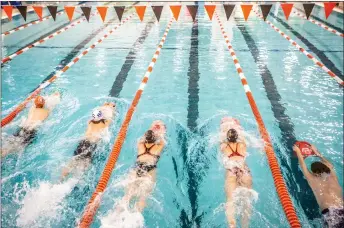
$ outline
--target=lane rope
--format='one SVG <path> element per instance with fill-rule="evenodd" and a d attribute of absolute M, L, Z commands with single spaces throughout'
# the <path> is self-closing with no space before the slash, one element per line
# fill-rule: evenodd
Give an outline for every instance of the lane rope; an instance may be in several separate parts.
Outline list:
<path fill-rule="evenodd" d="M 318 66 L 322 69 L 330 76 L 337 81 L 337 83 L 341 85 L 342 86 L 344 86 L 344 83 L 342 79 L 341 79 L 324 65 L 324 64 L 317 59 L 303 48 L 283 32 L 272 23 L 268 20 L 264 21 L 269 25 L 277 32 L 286 39 L 301 52 L 305 55 L 311 60 Z M 255 10 L 253 10 L 257 16 L 264 20 L 262 15 L 261 15 Z"/>
<path fill-rule="evenodd" d="M 262 118 L 251 91 L 246 78 L 240 65 L 238 59 L 226 33 L 222 23 L 219 17 L 216 12 L 215 15 L 220 26 L 222 34 L 224 38 L 229 51 L 232 58 L 238 74 L 240 78 L 248 100 L 253 113 L 257 123 L 261 136 L 265 143 L 264 147 L 272 174 L 277 193 L 279 197 L 282 207 L 291 226 L 292 227 L 301 227 L 300 223 L 296 214 L 295 209 L 291 200 L 279 166 L 278 161 L 276 157 L 269 134 L 266 128 Z"/>
<path fill-rule="evenodd" d="M 3 127 L 12 121 L 17 115 L 19 113 L 23 110 L 30 101 L 32 99 L 36 97 L 42 90 L 48 86 L 53 82 L 62 74 L 65 72 L 72 66 L 76 63 L 92 49 L 93 49 L 100 43 L 104 40 L 118 28 L 125 23 L 130 19 L 133 17 L 134 13 L 133 13 L 129 16 L 119 24 L 117 25 L 100 38 L 95 42 L 88 48 L 84 50 L 84 51 L 71 61 L 62 69 L 56 72 L 56 74 L 51 78 L 45 82 L 43 83 L 33 92 L 20 104 L 9 114 L 4 118 L 1 121 L 1 127 Z"/>
<path fill-rule="evenodd" d="M 314 24 L 315 24 L 326 30 L 339 36 L 344 37 L 344 34 L 332 28 L 331 28 L 324 24 L 316 20 L 312 19 L 307 19 L 307 17 L 299 12 L 294 11 L 294 15 L 295 14 L 300 17 L 313 23 Z"/>
<path fill-rule="evenodd" d="M 127 132 L 131 119 L 145 87 L 149 79 L 151 73 L 158 58 L 167 36 L 174 19 L 173 16 L 168 25 L 152 59 L 137 91 L 136 92 L 128 111 L 127 112 L 118 134 L 107 162 L 100 178 L 96 188 L 89 201 L 85 208 L 84 213 L 80 221 L 79 228 L 87 228 L 91 225 L 96 212 L 100 205 L 101 196 L 105 190 L 107 185 L 109 181 L 116 162 L 119 156 L 122 147 L 126 137 Z"/>
<path fill-rule="evenodd" d="M 38 41 L 21 49 L 18 51 L 2 59 L 1 62 L 2 64 L 7 62 L 18 56 L 32 48 L 39 45 L 39 44 L 43 43 L 48 40 L 64 32 L 82 22 L 86 21 L 86 18 L 83 18 L 79 20 L 74 22 L 75 23 L 70 24 L 63 28 L 53 33 Z M 99 13 L 97 12 L 92 14 L 91 13 L 91 17 Z"/>
<path fill-rule="evenodd" d="M 50 16 L 47 16 L 41 19 L 36 20 L 26 24 L 22 25 L 11 30 L 5 32 L 1 34 L 2 37 L 12 34 L 17 31 L 19 31 L 36 24 L 38 24 L 51 18 L 52 18 L 51 14 Z M 56 14 L 57 16 L 65 13 L 63 12 L 65 11 L 62 11 Z"/>

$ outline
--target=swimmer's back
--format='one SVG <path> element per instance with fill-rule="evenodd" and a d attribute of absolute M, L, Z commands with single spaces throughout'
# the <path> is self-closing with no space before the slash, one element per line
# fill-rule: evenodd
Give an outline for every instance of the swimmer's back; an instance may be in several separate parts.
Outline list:
<path fill-rule="evenodd" d="M 27 126 L 31 126 L 29 125 L 36 124 L 37 122 L 41 122 L 45 120 L 49 115 L 49 110 L 42 108 L 32 108 L 29 113 L 28 117 L 25 124 Z"/>
<path fill-rule="evenodd" d="M 90 140 L 91 142 L 95 142 L 99 140 L 101 138 L 101 134 L 109 125 L 111 121 L 107 120 L 102 121 L 104 122 L 94 123 L 91 121 L 89 121 L 86 133 L 85 134 L 86 139 Z"/>

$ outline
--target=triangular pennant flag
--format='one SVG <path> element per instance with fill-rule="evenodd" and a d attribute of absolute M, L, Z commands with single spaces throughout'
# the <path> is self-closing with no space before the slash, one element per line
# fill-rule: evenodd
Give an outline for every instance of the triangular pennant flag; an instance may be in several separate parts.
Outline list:
<path fill-rule="evenodd" d="M 119 21 L 121 21 L 123 13 L 124 13 L 125 7 L 126 6 L 114 6 L 116 13 L 118 17 Z"/>
<path fill-rule="evenodd" d="M 90 14 L 91 10 L 91 6 L 88 6 L 84 7 L 86 6 L 82 6 L 80 7 L 87 21 L 89 22 Z"/>
<path fill-rule="evenodd" d="M 161 15 L 163 8 L 163 6 L 152 6 L 152 9 L 158 21 L 160 20 Z"/>
<path fill-rule="evenodd" d="M 24 21 L 26 21 L 27 13 L 27 6 L 16 6 L 16 7 L 24 19 Z"/>
<path fill-rule="evenodd" d="M 54 20 L 55 22 L 56 18 L 57 10 L 57 6 L 47 6 L 48 9 L 50 13 Z"/>
<path fill-rule="evenodd" d="M 97 9 L 101 17 L 103 22 L 105 21 L 106 16 L 108 7 L 106 6 L 97 6 Z"/>
<path fill-rule="evenodd" d="M 41 6 L 32 6 L 34 10 L 40 19 L 41 20 L 42 19 L 42 15 L 43 7 Z"/>
<path fill-rule="evenodd" d="M 75 6 L 64 6 L 64 8 L 68 17 L 70 21 L 72 20 L 75 8 Z"/>
<path fill-rule="evenodd" d="M 271 3 L 270 5 L 260 5 L 264 20 L 265 21 L 272 7 Z"/>
<path fill-rule="evenodd" d="M 194 22 L 195 20 L 198 9 L 198 5 L 188 5 L 187 8 L 193 20 Z"/>
<path fill-rule="evenodd" d="M 253 5 L 241 5 L 241 6 L 244 16 L 246 22 L 252 9 Z"/>
<path fill-rule="evenodd" d="M 146 6 L 135 6 L 135 7 L 137 14 L 138 15 L 141 22 L 143 21 L 144 16 L 146 8 Z"/>
<path fill-rule="evenodd" d="M 333 2 L 325 2 L 324 5 L 325 14 L 326 18 L 327 19 L 332 12 L 337 3 Z"/>
<path fill-rule="evenodd" d="M 178 20 L 181 8 L 181 5 L 171 5 L 170 8 L 174 17 L 176 21 Z"/>
<path fill-rule="evenodd" d="M 307 19 L 308 19 L 313 9 L 315 4 L 313 3 L 304 3 L 303 5 L 304 9 Z"/>
<path fill-rule="evenodd" d="M 204 5 L 205 8 L 210 20 L 212 20 L 212 18 L 216 8 L 216 5 Z"/>
<path fill-rule="evenodd" d="M 235 7 L 235 5 L 223 5 L 224 7 L 225 12 L 227 19 L 227 21 L 230 17 Z"/>
<path fill-rule="evenodd" d="M 9 6 L 3 5 L 5 6 L 2 6 L 10 22 L 12 19 L 12 12 L 13 6 Z"/>
<path fill-rule="evenodd" d="M 281 7 L 285 15 L 287 21 L 288 19 L 290 14 L 293 6 L 293 4 L 289 3 L 290 4 L 286 3 L 281 3 Z"/>

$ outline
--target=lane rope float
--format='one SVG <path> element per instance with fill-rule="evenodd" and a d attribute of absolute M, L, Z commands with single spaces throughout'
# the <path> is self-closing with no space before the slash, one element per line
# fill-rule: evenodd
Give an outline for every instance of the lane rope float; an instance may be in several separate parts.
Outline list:
<path fill-rule="evenodd" d="M 48 40 L 58 35 L 63 32 L 64 32 L 82 22 L 86 21 L 86 18 L 83 18 L 79 20 L 71 24 L 70 24 L 63 28 L 53 33 L 38 41 L 21 49 L 18 51 L 2 59 L 1 62 L 2 64 L 7 62 L 18 56 L 32 48 L 39 45 L 39 44 L 43 43 Z M 91 13 L 91 17 L 99 13 L 97 12 L 92 14 Z"/>
<path fill-rule="evenodd" d="M 286 39 L 301 52 L 305 55 L 311 60 L 328 74 L 332 78 L 336 80 L 339 85 L 344 86 L 344 83 L 342 79 L 341 79 L 330 70 L 321 62 L 303 48 L 283 32 L 272 23 L 268 20 L 264 21 L 269 25 L 277 32 Z M 263 16 L 259 14 L 256 10 L 253 10 L 257 16 L 263 19 Z"/>
<path fill-rule="evenodd" d="M 216 12 L 215 14 L 216 18 L 220 26 L 222 34 L 225 40 L 227 46 L 230 53 L 244 89 L 251 108 L 257 123 L 261 136 L 264 141 L 264 147 L 272 174 L 277 193 L 279 197 L 282 207 L 291 226 L 292 227 L 301 227 L 299 220 L 296 214 L 295 209 L 291 200 L 279 166 L 278 161 L 276 157 L 269 134 L 266 128 L 264 123 L 249 86 L 247 80 L 239 63 L 238 59 L 226 33 L 222 23 L 219 17 Z"/>
<path fill-rule="evenodd" d="M 34 91 L 20 104 L 9 114 L 4 118 L 1 121 L 1 127 L 3 127 L 12 121 L 17 115 L 19 113 L 23 110 L 30 101 L 32 99 L 36 97 L 42 90 L 48 86 L 53 82 L 62 74 L 65 72 L 72 66 L 77 62 L 84 56 L 92 49 L 93 49 L 100 43 L 116 30 L 118 28 L 125 23 L 130 19 L 133 17 L 134 13 L 133 13 L 124 20 L 109 31 L 99 39 L 95 42 L 88 48 L 84 50 L 84 51 L 71 61 L 62 69 L 56 72 L 56 74 L 51 78 L 45 82 L 39 85 L 39 87 Z"/>
<path fill-rule="evenodd" d="M 344 37 L 344 34 L 332 28 L 331 28 L 324 24 L 316 20 L 312 19 L 307 19 L 307 17 L 306 16 L 301 14 L 301 13 L 294 11 L 294 15 L 295 14 L 300 17 L 313 23 L 326 30 L 339 36 Z"/>
<path fill-rule="evenodd" d="M 168 33 L 173 22 L 174 19 L 173 16 L 168 25 L 152 59 L 137 91 L 136 92 L 128 111 L 127 112 L 118 134 L 107 162 L 98 183 L 96 188 L 89 201 L 85 208 L 84 213 L 80 221 L 79 227 L 82 228 L 90 227 L 97 210 L 100 205 L 101 196 L 105 190 L 107 185 L 109 181 L 116 162 L 119 156 L 122 147 L 126 137 L 127 132 L 131 119 L 145 87 L 149 79 L 151 73 L 158 58 L 165 41 Z"/>
<path fill-rule="evenodd" d="M 41 19 L 36 20 L 26 24 L 22 25 L 11 30 L 5 32 L 1 34 L 2 37 L 12 34 L 17 31 L 19 31 L 36 24 L 38 24 L 51 18 L 52 18 L 51 14 L 50 16 L 47 16 Z M 55 15 L 59 15 L 64 14 L 64 11 L 62 11 L 58 13 Z"/>

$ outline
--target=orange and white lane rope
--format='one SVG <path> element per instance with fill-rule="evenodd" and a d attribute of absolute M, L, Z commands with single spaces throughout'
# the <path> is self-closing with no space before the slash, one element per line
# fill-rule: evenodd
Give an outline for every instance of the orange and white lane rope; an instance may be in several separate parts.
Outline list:
<path fill-rule="evenodd" d="M 46 16 L 46 17 L 34 21 L 20 26 L 9 31 L 7 31 L 1 34 L 2 37 L 12 34 L 17 31 L 19 31 L 24 29 L 32 25 L 38 24 L 51 18 L 53 17 L 51 16 Z M 64 14 L 64 11 L 62 11 L 58 13 L 56 14 L 58 15 Z"/>
<path fill-rule="evenodd" d="M 21 49 L 13 54 L 2 59 L 1 62 L 2 64 L 7 62 L 11 60 L 19 55 L 40 44 L 58 35 L 63 32 L 64 32 L 73 27 L 79 24 L 84 21 L 86 21 L 86 18 L 83 18 L 59 30 L 32 44 L 27 46 L 27 47 Z M 91 14 L 91 16 L 98 14 L 98 11 L 97 13 Z"/>
<path fill-rule="evenodd" d="M 278 161 L 276 157 L 269 134 L 266 128 L 249 86 L 247 80 L 239 63 L 239 61 L 231 44 L 220 19 L 218 15 L 215 13 L 216 18 L 220 26 L 222 34 L 225 40 L 225 41 L 235 65 L 237 72 L 238 73 L 245 91 L 246 95 L 255 118 L 262 138 L 264 141 L 264 147 L 272 174 L 277 193 L 279 197 L 282 207 L 291 226 L 292 227 L 301 227 L 300 223 L 295 211 L 292 201 L 290 197 L 279 166 Z"/>
<path fill-rule="evenodd" d="M 131 104 L 123 122 L 119 132 L 117 136 L 111 153 L 110 154 L 107 162 L 100 178 L 97 186 L 91 198 L 86 206 L 83 216 L 80 221 L 79 227 L 84 228 L 89 227 L 92 223 L 93 219 L 100 204 L 100 198 L 103 192 L 104 192 L 109 181 L 116 162 L 119 156 L 122 147 L 125 140 L 128 128 L 134 112 L 143 92 L 144 89 L 149 79 L 151 73 L 158 58 L 167 36 L 174 19 L 172 18 L 169 23 L 160 42 L 144 76 L 140 85 Z"/>
<path fill-rule="evenodd" d="M 9 114 L 4 118 L 1 121 L 1 127 L 3 127 L 12 121 L 17 115 L 19 113 L 25 108 L 29 101 L 37 96 L 42 90 L 48 86 L 53 82 L 62 74 L 65 72 L 72 66 L 77 62 L 84 56 L 92 49 L 93 49 L 100 43 L 116 30 L 118 28 L 132 18 L 134 14 L 132 14 L 129 16 L 119 24 L 117 25 L 109 31 L 103 36 L 95 42 L 88 48 L 86 49 L 80 54 L 70 62 L 62 69 L 56 72 L 56 74 L 51 78 L 45 82 L 43 83 L 33 92 L 20 104 Z"/>
<path fill-rule="evenodd" d="M 342 79 L 341 79 L 330 70 L 322 63 L 312 55 L 303 48 L 283 32 L 272 23 L 270 21 L 266 20 L 265 22 L 269 25 L 282 36 L 286 39 L 301 52 L 305 55 L 317 65 L 322 69 L 330 76 L 334 79 L 342 86 L 344 86 L 344 83 Z M 253 10 L 256 14 L 259 17 L 263 19 L 263 16 L 258 13 L 257 11 Z"/>
<path fill-rule="evenodd" d="M 313 19 L 307 19 L 307 17 L 299 12 L 294 11 L 294 14 L 298 15 L 300 17 L 313 23 L 314 24 L 315 24 L 326 30 L 339 36 L 344 37 L 344 34 L 332 28 L 330 28 L 324 24 L 320 22 Z"/>

